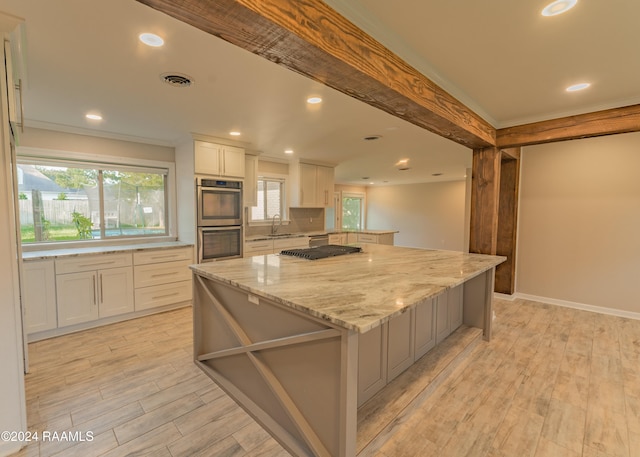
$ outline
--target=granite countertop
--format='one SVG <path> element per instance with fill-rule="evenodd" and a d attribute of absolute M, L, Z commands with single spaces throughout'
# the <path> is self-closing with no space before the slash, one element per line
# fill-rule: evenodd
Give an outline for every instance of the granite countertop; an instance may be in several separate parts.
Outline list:
<path fill-rule="evenodd" d="M 192 244 L 176 241 L 168 241 L 168 242 L 142 243 L 126 245 L 102 246 L 93 246 L 59 249 L 31 251 L 22 253 L 22 257 L 24 261 L 53 259 L 62 257 L 66 257 L 82 255 L 103 254 L 136 251 L 151 249 L 166 249 L 182 247 L 192 247 Z"/>
<path fill-rule="evenodd" d="M 349 329 L 364 333 L 425 300 L 436 296 L 490 269 L 507 259 L 503 257 L 448 251 L 427 250 L 384 245 L 362 244 L 363 252 L 311 261 L 299 258 L 273 254 L 190 266 L 195 273 L 207 278 L 216 279 L 255 295 L 263 297 Z"/>

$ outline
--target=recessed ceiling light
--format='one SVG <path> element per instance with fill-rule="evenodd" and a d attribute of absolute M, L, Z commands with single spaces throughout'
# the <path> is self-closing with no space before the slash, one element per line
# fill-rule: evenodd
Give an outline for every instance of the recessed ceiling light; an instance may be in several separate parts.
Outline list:
<path fill-rule="evenodd" d="M 101 115 L 93 113 L 89 113 L 85 115 L 86 118 L 92 120 L 96 120 L 98 121 L 103 119 Z"/>
<path fill-rule="evenodd" d="M 544 16 L 553 16 L 561 14 L 567 11 L 572 8 L 576 5 L 578 0 L 557 0 L 547 5 L 542 11 L 541 14 Z"/>
<path fill-rule="evenodd" d="M 307 103 L 312 104 L 318 104 L 322 102 L 322 98 L 318 97 L 311 97 L 307 99 Z"/>
<path fill-rule="evenodd" d="M 287 149 L 283 152 L 286 154 L 292 154 L 295 152 L 291 149 Z"/>
<path fill-rule="evenodd" d="M 590 83 L 578 83 L 580 84 L 575 84 L 566 88 L 566 91 L 569 92 L 574 92 L 583 90 L 588 88 L 589 86 L 590 88 Z"/>
<path fill-rule="evenodd" d="M 143 43 L 151 47 L 160 47 L 164 45 L 164 40 L 159 36 L 155 34 L 151 33 L 143 33 L 139 35 L 139 40 Z"/>
<path fill-rule="evenodd" d="M 237 131 L 231 131 L 228 133 L 232 136 L 240 136 L 241 134 L 241 132 Z"/>

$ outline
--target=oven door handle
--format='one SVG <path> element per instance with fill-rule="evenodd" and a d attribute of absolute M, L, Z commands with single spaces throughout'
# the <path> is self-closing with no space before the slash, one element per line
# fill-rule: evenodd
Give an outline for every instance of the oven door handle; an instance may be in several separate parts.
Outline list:
<path fill-rule="evenodd" d="M 240 226 L 239 225 L 236 225 L 232 226 L 218 226 L 214 227 L 208 226 L 203 226 L 199 227 L 199 231 L 200 233 L 205 232 L 209 232 L 216 231 L 214 232 L 225 231 L 238 230 Z"/>

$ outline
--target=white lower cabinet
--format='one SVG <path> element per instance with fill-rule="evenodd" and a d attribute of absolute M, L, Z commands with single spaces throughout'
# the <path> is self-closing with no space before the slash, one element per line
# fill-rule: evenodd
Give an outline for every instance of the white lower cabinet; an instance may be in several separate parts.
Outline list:
<path fill-rule="evenodd" d="M 58 315 L 58 328 L 77 324 L 134 311 L 132 257 L 130 253 L 119 253 L 117 254 L 90 255 L 56 260 L 56 292 Z"/>
<path fill-rule="evenodd" d="M 434 347 L 461 325 L 463 306 L 462 286 L 458 286 L 437 297 L 427 300 L 408 311 L 393 318 L 388 322 L 365 333 L 359 335 L 358 348 L 358 406 L 360 406 Z"/>
<path fill-rule="evenodd" d="M 55 329 L 57 325 L 56 292 L 54 260 L 41 260 L 35 261 L 23 262 L 23 303 L 25 307 L 25 312 L 26 330 L 28 334 L 48 330 Z"/>
<path fill-rule="evenodd" d="M 280 253 L 282 250 L 291 249 L 308 248 L 310 238 L 306 236 L 301 237 L 281 238 L 277 238 L 262 240 L 255 240 L 245 241 L 244 246 L 243 257 L 248 257 Z"/>
<path fill-rule="evenodd" d="M 26 329 L 30 342 L 92 327 L 101 323 L 110 323 L 147 314 L 151 309 L 184 304 L 192 299 L 192 281 L 189 266 L 192 262 L 193 246 L 175 248 L 148 249 L 102 254 L 83 254 L 61 257 L 54 260 L 28 260 L 23 263 L 23 301 L 25 308 Z"/>
<path fill-rule="evenodd" d="M 392 233 L 372 234 L 374 233 L 357 233 L 357 239 L 359 243 L 366 243 L 379 244 L 394 245 L 394 234 Z"/>
<path fill-rule="evenodd" d="M 192 276 L 189 266 L 192 262 L 192 247 L 180 247 L 180 248 L 157 250 L 147 250 L 134 253 L 135 299 L 135 310 L 139 311 L 162 307 L 192 300 Z"/>
<path fill-rule="evenodd" d="M 347 244 L 347 235 L 346 233 L 340 234 L 341 233 L 336 233 L 334 234 L 329 234 L 328 237 L 328 243 L 334 245 L 343 245 Z"/>

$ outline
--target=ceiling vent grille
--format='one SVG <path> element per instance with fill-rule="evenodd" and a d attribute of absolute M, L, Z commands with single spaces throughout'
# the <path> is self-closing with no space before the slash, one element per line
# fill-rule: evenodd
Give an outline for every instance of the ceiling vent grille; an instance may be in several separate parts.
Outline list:
<path fill-rule="evenodd" d="M 177 73 L 166 73 L 159 75 L 164 82 L 173 87 L 187 87 L 192 86 L 193 82 L 192 78 L 186 75 Z"/>

